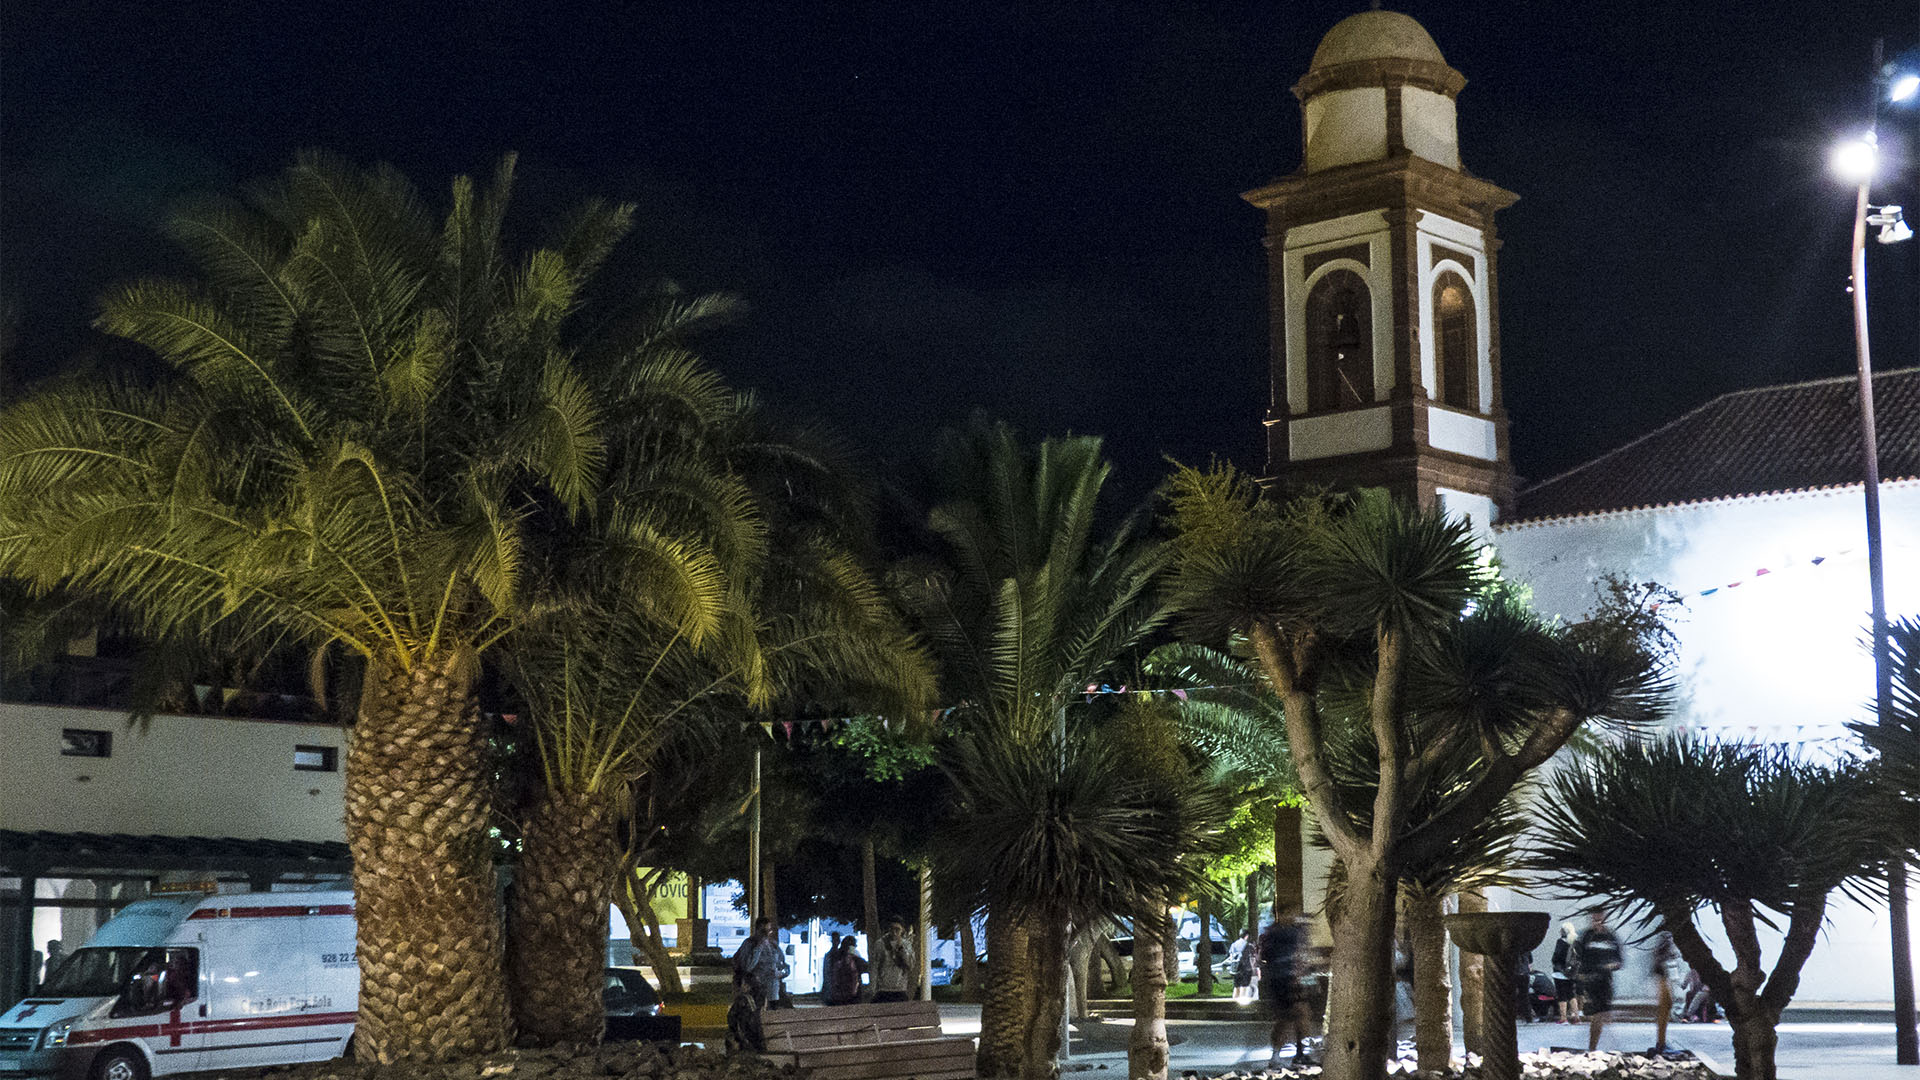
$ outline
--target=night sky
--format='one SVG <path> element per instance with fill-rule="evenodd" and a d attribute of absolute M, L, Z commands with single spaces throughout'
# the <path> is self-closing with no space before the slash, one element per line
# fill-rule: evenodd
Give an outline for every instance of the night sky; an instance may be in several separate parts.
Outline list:
<path fill-rule="evenodd" d="M 911 457 L 930 432 L 981 408 L 1034 434 L 1070 431 L 1106 435 L 1129 498 L 1146 494 L 1167 455 L 1195 461 L 1217 453 L 1259 470 L 1267 364 L 1261 220 L 1237 194 L 1299 167 L 1299 111 L 1291 92 L 1321 35 L 1356 3 L 660 4 L 152 4 L 14 1 L 0 15 L 0 291 L 12 384 L 101 355 L 86 320 L 107 281 L 171 268 L 153 225 L 172 199 L 274 172 L 304 146 L 395 164 L 436 197 L 454 172 L 487 173 L 502 151 L 521 152 L 520 210 L 531 217 L 589 192 L 638 201 L 643 225 L 622 271 L 744 293 L 753 314 L 709 349 L 733 383 L 758 389 L 778 413 L 833 424 L 882 461 Z M 1407 5 L 1469 82 L 1459 101 L 1465 166 L 1522 196 L 1500 219 L 1505 387 L 1517 470 L 1543 479 L 1726 390 L 1851 370 L 1845 262 L 1853 195 L 1825 172 L 1827 146 L 1864 121 L 1871 38 L 1912 59 L 1920 15 L 1913 3 L 1419 3 Z M 1878 366 L 1909 366 L 1920 356 L 1920 243 L 1870 250 Z M 1889 168 L 1875 201 L 1920 203 L 1906 158 L 1920 113 L 1883 114 Z"/>

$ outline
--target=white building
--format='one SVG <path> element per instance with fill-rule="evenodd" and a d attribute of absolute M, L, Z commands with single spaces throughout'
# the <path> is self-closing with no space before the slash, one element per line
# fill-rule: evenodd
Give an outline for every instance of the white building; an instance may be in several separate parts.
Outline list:
<path fill-rule="evenodd" d="M 343 831 L 344 730 L 339 724 L 255 718 L 279 702 L 254 696 L 225 704 L 236 712 L 258 703 L 254 718 L 212 709 L 205 715 L 160 715 L 133 725 L 126 709 L 33 703 L 44 694 L 14 694 L 29 699 L 0 702 L 0 1008 L 20 998 L 42 974 L 49 947 L 71 951 L 123 906 L 171 887 L 228 891 L 299 887 L 342 880 L 349 866 Z M 91 657 L 69 657 L 65 667 L 86 666 Z"/>
<path fill-rule="evenodd" d="M 1673 624 L 1679 638 L 1678 690 L 1669 724 L 1725 737 L 1791 743 L 1812 753 L 1858 754 L 1862 747 L 1844 725 L 1870 718 L 1875 678 L 1867 640 L 1869 602 L 1856 378 L 1846 377 L 1729 393 L 1580 467 L 1522 490 L 1494 532 L 1508 575 L 1530 586 L 1537 611 L 1572 621 L 1593 605 L 1597 580 L 1607 572 L 1662 584 L 1684 597 Z M 1875 385 L 1883 483 L 1881 489 L 1886 595 L 1891 616 L 1920 616 L 1920 367 L 1877 374 Z M 1883 1002 L 1892 998 L 1886 912 L 1841 903 L 1804 972 L 1798 999 Z"/>

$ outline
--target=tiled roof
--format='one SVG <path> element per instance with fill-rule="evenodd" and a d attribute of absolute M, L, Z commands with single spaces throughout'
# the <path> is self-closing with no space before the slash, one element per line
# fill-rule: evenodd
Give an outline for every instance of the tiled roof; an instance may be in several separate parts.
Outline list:
<path fill-rule="evenodd" d="M 1664 426 L 1569 471 L 1527 487 L 1517 495 L 1515 511 L 1503 524 L 1728 498 L 1859 484 L 1862 470 L 1856 376 L 1848 376 L 1732 392 L 1713 399 Z M 1920 478 L 1920 366 L 1874 374 L 1876 426 L 1882 481 Z"/>

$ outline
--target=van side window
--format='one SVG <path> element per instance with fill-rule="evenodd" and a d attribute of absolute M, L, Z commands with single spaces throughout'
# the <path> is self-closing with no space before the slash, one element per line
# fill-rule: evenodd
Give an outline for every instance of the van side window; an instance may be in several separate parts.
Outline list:
<path fill-rule="evenodd" d="M 197 998 L 198 980 L 198 955 L 195 949 L 153 949 L 145 956 L 129 978 L 120 999 L 112 1010 L 114 1016 L 146 1015 L 169 1011 Z"/>

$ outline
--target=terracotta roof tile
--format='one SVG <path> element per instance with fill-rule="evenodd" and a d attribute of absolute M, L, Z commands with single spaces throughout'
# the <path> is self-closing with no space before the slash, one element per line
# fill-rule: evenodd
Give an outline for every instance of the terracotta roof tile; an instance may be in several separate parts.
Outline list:
<path fill-rule="evenodd" d="M 1705 403 L 1668 424 L 1569 471 L 1527 487 L 1516 497 L 1516 512 L 1501 524 L 1743 496 L 1859 484 L 1861 476 L 1860 430 L 1856 377 L 1847 376 L 1732 392 Z M 1920 478 L 1920 367 L 1875 373 L 1876 428 L 1883 481 Z"/>

